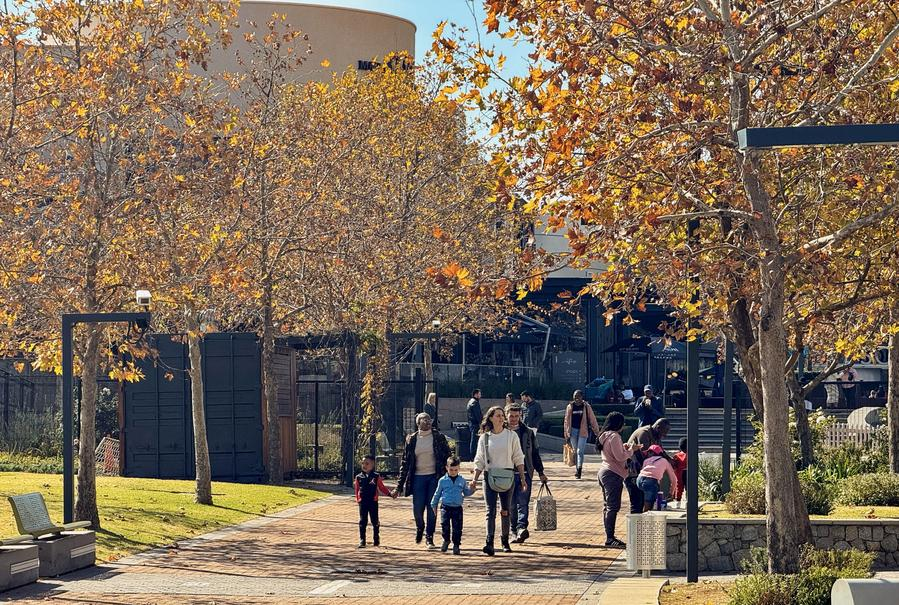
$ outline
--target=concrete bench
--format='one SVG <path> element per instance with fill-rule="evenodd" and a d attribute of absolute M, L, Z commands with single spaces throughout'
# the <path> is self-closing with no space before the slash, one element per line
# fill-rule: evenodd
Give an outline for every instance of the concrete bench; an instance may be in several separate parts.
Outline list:
<path fill-rule="evenodd" d="M 44 577 L 53 577 L 90 566 L 95 563 L 95 533 L 91 531 L 72 531 L 89 527 L 91 523 L 86 521 L 57 525 L 52 523 L 43 497 L 39 492 L 8 497 L 20 535 L 31 537 L 38 548 L 40 567 L 39 574 Z"/>
<path fill-rule="evenodd" d="M 8 590 L 37 581 L 40 567 L 39 548 L 34 542 L 24 544 L 5 544 L 0 547 L 0 592 Z"/>
<path fill-rule="evenodd" d="M 899 605 L 899 579 L 838 579 L 832 588 L 831 595 L 831 605 Z"/>

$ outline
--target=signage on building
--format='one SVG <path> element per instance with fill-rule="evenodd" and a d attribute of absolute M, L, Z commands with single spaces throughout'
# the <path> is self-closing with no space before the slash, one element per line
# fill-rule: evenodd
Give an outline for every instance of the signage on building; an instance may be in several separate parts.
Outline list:
<path fill-rule="evenodd" d="M 553 355 L 553 377 L 555 381 L 576 385 L 583 385 L 586 381 L 586 357 L 584 353 L 578 352 L 564 352 Z"/>
<path fill-rule="evenodd" d="M 398 55 L 393 57 L 388 61 L 387 66 L 393 69 L 401 69 L 405 70 L 413 68 L 413 62 L 411 58 L 404 55 Z M 370 60 L 363 60 L 359 59 L 357 63 L 357 69 L 360 71 L 371 71 L 381 66 L 381 62 Z"/>

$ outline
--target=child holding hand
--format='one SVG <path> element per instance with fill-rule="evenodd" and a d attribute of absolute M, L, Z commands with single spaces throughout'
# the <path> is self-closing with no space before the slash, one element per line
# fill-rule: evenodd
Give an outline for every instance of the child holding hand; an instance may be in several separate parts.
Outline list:
<path fill-rule="evenodd" d="M 458 555 L 462 553 L 460 548 L 463 522 L 463 506 L 464 498 L 474 493 L 464 478 L 459 475 L 460 459 L 453 455 L 446 460 L 446 473 L 439 481 L 434 495 L 430 504 L 436 513 L 439 505 L 442 500 L 441 517 L 441 525 L 443 540 L 441 552 L 447 552 L 451 539 L 453 546 L 453 554 Z"/>

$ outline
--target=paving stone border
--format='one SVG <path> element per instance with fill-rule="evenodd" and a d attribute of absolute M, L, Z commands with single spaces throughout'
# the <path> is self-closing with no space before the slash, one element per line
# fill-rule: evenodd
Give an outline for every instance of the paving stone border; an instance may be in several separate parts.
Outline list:
<path fill-rule="evenodd" d="M 810 521 L 816 548 L 846 550 L 852 548 L 877 553 L 874 570 L 899 569 L 899 520 L 867 519 L 849 520 L 828 519 Z M 740 564 L 748 555 L 752 547 L 766 547 L 766 524 L 764 519 L 701 519 L 699 523 L 699 571 L 727 572 L 740 571 Z M 667 568 L 671 571 L 684 571 L 686 567 L 686 518 L 669 518 L 667 528 Z"/>

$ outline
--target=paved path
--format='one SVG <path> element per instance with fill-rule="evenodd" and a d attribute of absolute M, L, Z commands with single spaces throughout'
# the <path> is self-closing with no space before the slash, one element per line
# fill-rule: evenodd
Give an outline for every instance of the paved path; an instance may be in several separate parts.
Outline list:
<path fill-rule="evenodd" d="M 552 532 L 535 532 L 525 545 L 513 545 L 514 553 L 488 558 L 479 551 L 483 544 L 483 501 L 476 496 L 466 503 L 462 557 L 439 553 L 415 544 L 410 499 L 381 500 L 382 547 L 358 549 L 358 513 L 351 495 L 343 494 L 178 544 L 178 548 L 160 549 L 97 568 L 2 595 L 0 599 L 26 603 L 172 604 L 176 603 L 255 604 L 285 603 L 294 604 L 331 603 L 370 603 L 372 597 L 401 597 L 404 604 L 448 605 L 494 603 L 498 595 L 513 597 L 517 605 L 570 604 L 595 600 L 612 578 L 624 575 L 619 564 L 608 570 L 621 551 L 604 548 L 601 526 L 602 494 L 595 481 L 596 458 L 586 466 L 583 481 L 573 480 L 573 470 L 551 461 L 547 470 L 558 505 L 559 530 Z M 619 519 L 619 535 L 624 536 L 623 515 Z"/>

